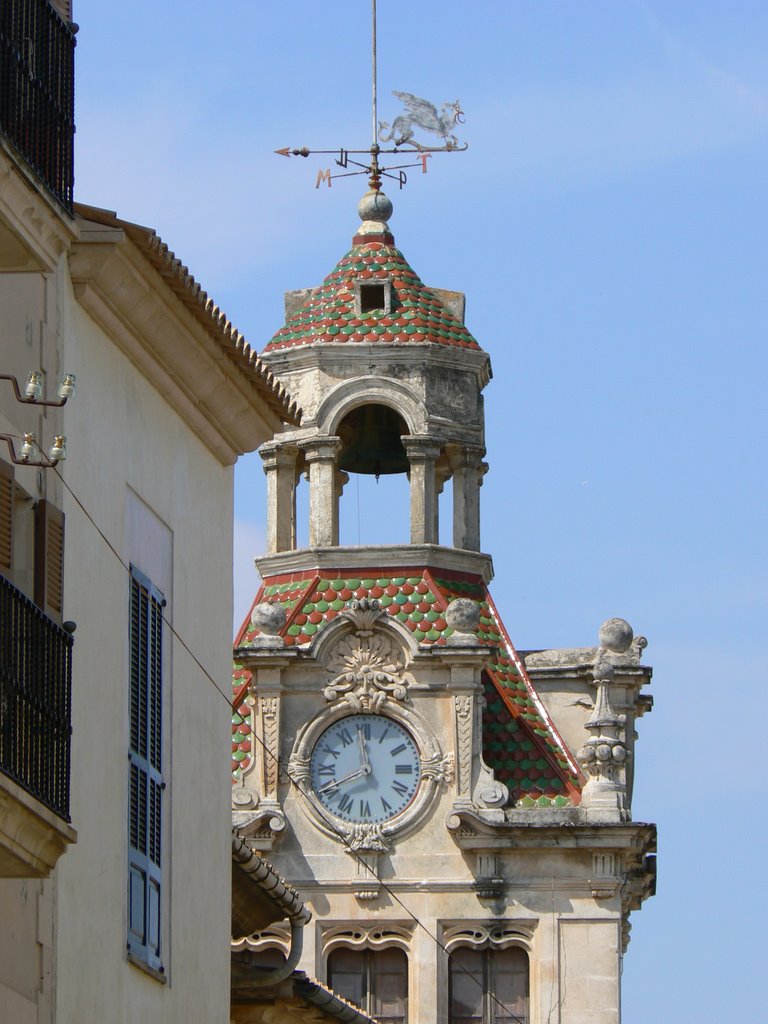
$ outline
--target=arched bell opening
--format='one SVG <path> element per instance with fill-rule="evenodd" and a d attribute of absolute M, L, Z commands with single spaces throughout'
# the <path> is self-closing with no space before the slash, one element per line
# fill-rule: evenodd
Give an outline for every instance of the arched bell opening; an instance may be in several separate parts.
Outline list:
<path fill-rule="evenodd" d="M 402 438 L 410 432 L 402 415 L 390 406 L 380 403 L 371 402 L 355 407 L 344 416 L 336 429 L 341 442 L 338 463 L 339 470 L 350 477 L 344 488 L 339 511 L 340 544 L 362 545 L 371 544 L 407 544 L 409 540 L 409 461 Z"/>
<path fill-rule="evenodd" d="M 337 427 L 337 433 L 341 440 L 338 466 L 341 471 L 352 474 L 372 475 L 377 478 L 386 475 L 409 473 L 409 461 L 402 438 L 410 432 L 404 419 L 395 409 L 381 403 L 369 403 L 356 407 L 346 414 Z"/>

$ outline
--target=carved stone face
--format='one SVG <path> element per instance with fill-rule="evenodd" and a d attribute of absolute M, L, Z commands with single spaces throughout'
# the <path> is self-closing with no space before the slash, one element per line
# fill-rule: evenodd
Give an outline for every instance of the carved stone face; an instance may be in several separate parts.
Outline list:
<path fill-rule="evenodd" d="M 420 757 L 415 741 L 403 726 L 385 715 L 358 714 L 347 716 L 334 722 L 321 734 L 312 751 L 310 763 L 310 783 L 316 799 L 336 818 L 353 823 L 377 823 L 389 820 L 404 810 L 415 796 L 420 780 Z"/>

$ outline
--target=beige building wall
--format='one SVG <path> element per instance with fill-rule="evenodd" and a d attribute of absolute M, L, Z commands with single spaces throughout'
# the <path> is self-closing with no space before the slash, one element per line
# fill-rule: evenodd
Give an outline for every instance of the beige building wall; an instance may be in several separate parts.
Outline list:
<path fill-rule="evenodd" d="M 0 1024 L 44 1024 L 51 1019 L 54 975 L 54 880 L 33 878 L 0 878 Z M 49 396 L 54 395 L 60 368 L 58 345 L 59 301 L 55 274 L 33 273 L 0 273 L 0 308 L 3 314 L 0 329 L 1 372 L 15 376 L 23 390 L 30 369 L 43 369 Z M 61 508 L 62 487 L 52 472 L 18 465 L 13 469 L 16 487 L 11 582 L 30 598 L 34 598 L 34 502 L 44 498 Z M 3 380 L 0 398 L 0 431 L 13 435 L 17 455 L 24 432 L 35 432 L 43 448 L 49 447 L 55 434 L 61 432 L 62 410 L 19 404 L 14 398 L 11 382 Z M 11 465 L 10 451 L 4 441 L 0 448 L 0 459 Z"/>
<path fill-rule="evenodd" d="M 163 865 L 165 980 L 157 979 L 127 960 L 127 859 L 128 727 L 127 658 L 129 576 L 68 492 L 64 504 L 67 517 L 66 616 L 76 621 L 73 697 L 72 817 L 79 831 L 79 844 L 59 867 L 56 895 L 58 942 L 57 1021 L 226 1021 L 228 1000 L 229 850 L 227 794 L 227 702 L 167 628 L 163 636 L 170 674 L 165 696 L 165 807 Z M 230 661 L 232 474 L 190 431 L 157 390 L 111 342 L 76 301 L 63 277 L 63 358 L 78 378 L 78 399 L 65 410 L 69 453 L 66 482 L 126 563 L 133 562 L 165 592 L 173 626 L 216 681 L 226 680 Z"/>

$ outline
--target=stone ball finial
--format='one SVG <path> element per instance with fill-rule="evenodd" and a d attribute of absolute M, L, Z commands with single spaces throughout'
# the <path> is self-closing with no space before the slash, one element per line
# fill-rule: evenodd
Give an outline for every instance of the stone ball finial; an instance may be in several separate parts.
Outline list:
<path fill-rule="evenodd" d="M 475 634 L 480 624 L 480 607 L 476 602 L 468 599 L 459 598 L 449 604 L 444 615 L 447 625 L 457 633 L 466 634 Z"/>
<path fill-rule="evenodd" d="M 388 197 L 381 191 L 370 189 L 360 200 L 357 208 L 361 221 L 387 222 L 393 212 L 393 206 Z"/>
<path fill-rule="evenodd" d="M 624 653 L 629 650 L 634 636 L 632 628 L 628 622 L 621 618 L 616 617 L 606 620 L 599 629 L 599 640 L 600 646 L 614 653 Z"/>
<path fill-rule="evenodd" d="M 251 625 L 262 633 L 271 636 L 277 635 L 286 623 L 286 611 L 280 604 L 263 602 L 255 606 L 251 614 Z"/>

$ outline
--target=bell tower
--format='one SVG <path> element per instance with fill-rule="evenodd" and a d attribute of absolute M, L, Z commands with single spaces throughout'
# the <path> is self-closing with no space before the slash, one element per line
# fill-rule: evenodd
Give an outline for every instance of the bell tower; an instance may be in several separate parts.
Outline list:
<path fill-rule="evenodd" d="M 395 244 L 388 223 L 393 206 L 375 181 L 357 206 L 361 221 L 350 250 L 319 288 L 286 295 L 286 324 L 264 349 L 263 358 L 297 398 L 305 412 L 302 427 L 280 435 L 261 449 L 268 480 L 268 553 L 277 556 L 296 549 L 295 484 L 303 472 L 309 479 L 309 547 L 316 550 L 339 546 L 338 500 L 351 472 L 373 475 L 407 473 L 410 484 L 410 546 L 438 545 L 438 497 L 447 479 L 453 478 L 453 548 L 474 553 L 480 551 L 480 488 L 485 470 L 482 390 L 491 376 L 490 360 L 463 324 L 464 295 L 424 286 Z M 482 573 L 491 572 L 487 558 Z"/>
<path fill-rule="evenodd" d="M 288 967 L 297 965 L 375 1018 L 398 1024 L 504 1020 L 545 1024 L 556 1010 L 565 1024 L 619 1024 L 620 960 L 628 938 L 628 915 L 653 890 L 655 830 L 631 819 L 635 722 L 651 703 L 640 691 L 651 673 L 639 660 L 645 644 L 622 619 L 607 620 L 594 647 L 518 654 L 491 596 L 492 559 L 481 551 L 480 496 L 485 466 L 483 390 L 491 378 L 490 359 L 464 324 L 464 295 L 424 285 L 395 243 L 389 224 L 393 209 L 375 174 L 357 209 L 361 220 L 348 251 L 318 287 L 287 294 L 285 321 L 261 355 L 304 412 L 300 426 L 286 428 L 260 449 L 267 480 L 267 551 L 255 560 L 263 582 L 235 644 L 233 743 L 233 827 L 255 851 L 267 851 L 278 871 L 296 886 L 315 914 L 300 951 L 288 926 L 276 926 L 238 941 L 237 955 L 285 954 Z M 404 544 L 340 545 L 339 498 L 353 474 L 407 474 L 409 534 Z M 439 495 L 449 478 L 452 482 L 452 545 L 440 545 Z M 308 478 L 308 545 L 298 545 L 296 488 L 302 477 Z"/>

